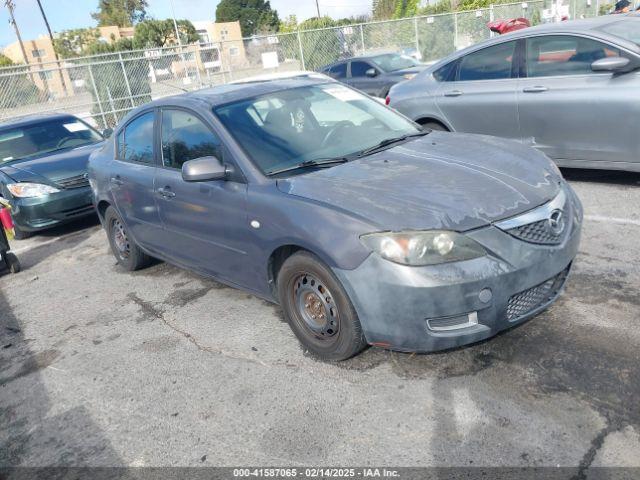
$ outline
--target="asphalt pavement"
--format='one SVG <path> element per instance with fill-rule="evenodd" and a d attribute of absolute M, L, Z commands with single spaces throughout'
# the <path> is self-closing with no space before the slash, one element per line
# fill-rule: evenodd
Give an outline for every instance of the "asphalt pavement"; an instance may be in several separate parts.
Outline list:
<path fill-rule="evenodd" d="M 457 350 L 425 355 L 403 354 L 372 348 L 351 360 L 337 364 L 323 363 L 303 352 L 277 307 L 248 294 L 161 262 L 134 274 L 120 270 L 110 252 L 105 235 L 95 220 L 82 221 L 13 244 L 25 271 L 0 277 L 0 466 L 15 465 L 131 466 L 348 465 L 437 466 L 578 466 L 580 478 L 589 478 L 588 466 L 640 466 L 640 173 L 564 171 L 586 206 L 582 245 L 564 295 L 545 313 L 488 341 Z"/>

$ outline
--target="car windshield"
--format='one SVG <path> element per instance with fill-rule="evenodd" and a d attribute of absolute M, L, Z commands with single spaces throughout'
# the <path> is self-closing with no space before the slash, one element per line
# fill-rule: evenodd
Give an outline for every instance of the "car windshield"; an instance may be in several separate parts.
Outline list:
<path fill-rule="evenodd" d="M 410 135 L 420 135 L 418 127 L 407 119 L 385 107 L 381 103 L 340 84 L 330 83 L 296 88 L 272 93 L 228 104 L 215 108 L 215 113 L 227 129 L 235 138 L 262 172 L 268 175 L 295 168 L 303 164 L 323 162 L 325 166 L 341 161 L 373 147 Z"/>
<path fill-rule="evenodd" d="M 610 23 L 600 28 L 600 30 L 607 33 L 635 43 L 640 46 L 640 19 L 630 18 L 616 22 Z"/>
<path fill-rule="evenodd" d="M 372 57 L 370 60 L 381 69 L 386 72 L 391 72 L 418 66 L 419 62 L 410 56 L 395 54 L 385 54 Z"/>
<path fill-rule="evenodd" d="M 36 123 L 13 128 L 5 128 L 0 130 L 0 164 L 37 157 L 57 151 L 99 142 L 103 139 L 101 135 L 87 124 L 75 118 L 71 117 L 53 120 L 47 120 Z"/>

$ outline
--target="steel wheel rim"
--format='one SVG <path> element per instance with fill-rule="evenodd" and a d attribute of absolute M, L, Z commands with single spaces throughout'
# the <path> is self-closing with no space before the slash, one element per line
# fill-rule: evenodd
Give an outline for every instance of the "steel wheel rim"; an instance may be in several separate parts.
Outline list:
<path fill-rule="evenodd" d="M 299 325 L 317 339 L 323 342 L 330 342 L 335 340 L 339 331 L 339 314 L 337 306 L 332 294 L 328 287 L 314 275 L 307 273 L 301 273 L 295 277 L 291 285 L 291 292 L 293 299 L 293 304 L 296 311 L 296 320 Z"/>
<path fill-rule="evenodd" d="M 112 228 L 114 244 L 116 248 L 117 253 L 120 258 L 125 259 L 129 257 L 131 248 L 130 243 L 122 222 L 118 219 L 114 219 L 112 222 Z"/>

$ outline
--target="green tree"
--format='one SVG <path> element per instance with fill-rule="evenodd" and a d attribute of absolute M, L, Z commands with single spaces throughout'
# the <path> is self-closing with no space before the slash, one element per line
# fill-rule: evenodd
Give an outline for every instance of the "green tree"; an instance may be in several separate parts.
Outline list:
<path fill-rule="evenodd" d="M 138 49 L 149 48 L 153 47 L 158 48 L 177 44 L 174 21 L 170 19 L 164 20 L 146 20 L 140 23 L 136 27 L 133 42 L 134 48 Z M 178 31 L 180 36 L 180 40 L 182 44 L 190 44 L 198 41 L 199 37 L 193 24 L 187 20 L 177 20 Z"/>
<path fill-rule="evenodd" d="M 0 53 L 0 68 L 3 67 L 10 66 L 14 65 L 11 59 Z"/>
<path fill-rule="evenodd" d="M 149 6 L 147 0 L 99 0 L 98 11 L 91 14 L 94 19 L 98 21 L 98 26 L 107 26 L 116 25 L 120 27 L 129 27 L 145 19 L 146 15 L 146 8 Z"/>
<path fill-rule="evenodd" d="M 66 59 L 75 57 L 84 54 L 88 46 L 99 41 L 100 33 L 97 28 L 81 28 L 62 31 L 54 40 L 54 47 L 60 58 Z"/>
<path fill-rule="evenodd" d="M 294 32 L 298 30 L 298 23 L 296 15 L 289 15 L 283 20 L 281 20 L 278 29 L 278 33 L 289 33 Z"/>
<path fill-rule="evenodd" d="M 243 37 L 248 37 L 260 33 L 276 32 L 280 24 L 277 11 L 272 9 L 268 0 L 221 0 L 216 9 L 216 22 L 228 22 L 239 21 Z"/>
<path fill-rule="evenodd" d="M 373 0 L 373 7 L 372 12 L 374 20 L 387 20 L 393 18 L 394 13 L 396 9 L 396 0 Z"/>

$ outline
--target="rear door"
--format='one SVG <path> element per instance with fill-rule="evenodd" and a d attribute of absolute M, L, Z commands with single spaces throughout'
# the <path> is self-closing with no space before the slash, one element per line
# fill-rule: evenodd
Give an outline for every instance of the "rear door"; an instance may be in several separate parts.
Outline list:
<path fill-rule="evenodd" d="M 520 140 L 516 97 L 517 71 L 517 40 L 490 46 L 468 54 L 458 59 L 455 72 L 442 84 L 436 95 L 437 105 L 450 125 L 455 131 L 486 134 Z"/>
<path fill-rule="evenodd" d="M 591 71 L 591 63 L 601 58 L 624 55 L 617 47 L 587 37 L 568 35 L 547 35 L 531 37 L 526 40 L 526 53 L 525 78 L 519 79 L 517 91 L 521 133 L 523 141 L 536 147 L 561 164 L 579 166 L 581 162 L 637 162 L 640 155 L 637 124 L 633 119 L 640 118 L 640 77 L 638 73 L 618 74 Z"/>
<path fill-rule="evenodd" d="M 110 186 L 116 208 L 122 217 L 129 231 L 137 243 L 144 247 L 155 249 L 162 234 L 162 229 L 155 199 L 154 188 L 154 176 L 156 168 L 156 153 L 154 147 L 155 110 L 149 110 L 142 113 L 130 121 L 118 132 L 115 159 L 111 164 L 110 181 Z"/>
<path fill-rule="evenodd" d="M 157 169 L 155 190 L 161 218 L 165 231 L 164 237 L 165 247 L 169 255 L 185 265 L 207 274 L 236 283 L 246 275 L 248 264 L 246 251 L 249 236 L 246 208 L 247 184 L 235 177 L 224 180 L 197 182 L 185 182 L 182 178 L 181 169 L 184 162 L 206 156 L 215 156 L 226 164 L 230 162 L 229 155 L 208 123 L 193 111 L 174 107 L 162 107 L 160 117 L 161 167 Z"/>

